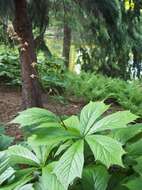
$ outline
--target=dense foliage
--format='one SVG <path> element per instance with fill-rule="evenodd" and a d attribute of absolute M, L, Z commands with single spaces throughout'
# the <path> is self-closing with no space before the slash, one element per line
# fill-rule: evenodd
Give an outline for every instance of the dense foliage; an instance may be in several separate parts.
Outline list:
<path fill-rule="evenodd" d="M 142 116 L 142 90 L 141 81 L 135 80 L 137 81 L 125 81 L 121 79 L 117 78 L 115 79 L 110 77 L 104 76 L 94 73 L 87 73 L 83 72 L 79 75 L 70 72 L 66 72 L 64 64 L 63 59 L 56 56 L 49 57 L 45 57 L 42 53 L 38 53 L 38 68 L 40 80 L 43 89 L 52 94 L 50 95 L 58 95 L 65 96 L 68 98 L 75 96 L 76 98 L 80 98 L 87 102 L 91 100 L 96 100 L 94 101 L 112 99 L 117 103 L 122 106 L 123 109 L 128 109 L 137 114 Z M 21 85 L 20 72 L 20 68 L 18 60 L 16 49 L 10 50 L 10 48 L 4 49 L 4 46 L 1 46 L 0 57 L 0 65 L 1 63 L 0 72 L 0 76 L 2 83 L 9 85 Z"/>
<path fill-rule="evenodd" d="M 139 190 L 142 182 L 141 175 L 141 158 L 142 154 L 141 149 L 141 138 L 139 134 L 141 134 L 142 128 L 141 124 L 126 125 L 135 121 L 137 117 L 128 111 L 117 112 L 113 114 L 105 116 L 101 116 L 110 108 L 102 102 L 91 102 L 82 109 L 79 117 L 74 115 L 66 119 L 62 119 L 51 112 L 50 111 L 38 108 L 34 108 L 21 112 L 19 116 L 12 121 L 12 123 L 19 123 L 21 127 L 26 133 L 28 137 L 26 141 L 20 145 L 15 145 L 0 153 L 0 182 L 2 190 L 30 189 L 43 190 L 47 189 L 54 190 L 78 189 L 103 190 L 109 189 Z"/>
<path fill-rule="evenodd" d="M 11 49 L 3 45 L 1 46 L 0 47 L 0 79 L 1 83 L 11 85 L 20 85 L 21 83 L 20 71 L 20 67 L 18 59 L 18 52 L 13 48 Z"/>
<path fill-rule="evenodd" d="M 85 99 L 86 101 L 95 100 L 103 100 L 112 99 L 112 103 L 113 101 L 115 102 L 122 106 L 122 108 L 126 109 L 130 109 L 132 112 L 142 116 L 142 98 L 141 93 L 142 95 L 142 89 L 141 82 L 139 81 L 126 81 L 119 79 L 115 79 L 96 74 L 97 73 L 83 73 L 79 75 L 68 73 L 66 77 L 67 84 L 66 87 L 66 92 L 67 96 L 72 95 L 76 97 Z"/>

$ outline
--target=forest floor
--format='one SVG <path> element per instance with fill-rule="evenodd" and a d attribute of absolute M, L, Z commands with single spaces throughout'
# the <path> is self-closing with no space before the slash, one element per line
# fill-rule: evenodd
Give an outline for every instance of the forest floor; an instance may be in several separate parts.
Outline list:
<path fill-rule="evenodd" d="M 5 87 L 0 87 L 0 122 L 2 122 L 6 127 L 7 134 L 11 136 L 15 137 L 16 140 L 20 140 L 22 138 L 22 134 L 18 126 L 9 124 L 7 123 L 9 122 L 17 115 L 20 110 L 21 112 L 21 93 L 20 89 L 16 89 Z M 82 100 L 80 100 L 70 97 L 72 98 L 68 98 L 68 102 L 66 103 L 62 103 L 57 99 L 50 97 L 49 98 L 47 94 L 43 94 L 43 98 L 42 96 L 43 102 L 44 108 L 45 108 L 59 115 L 74 115 L 79 113 L 82 108 L 85 104 L 86 103 Z M 110 113 L 121 110 L 123 109 L 118 105 L 113 103 L 111 107 L 108 112 L 109 113 Z"/>

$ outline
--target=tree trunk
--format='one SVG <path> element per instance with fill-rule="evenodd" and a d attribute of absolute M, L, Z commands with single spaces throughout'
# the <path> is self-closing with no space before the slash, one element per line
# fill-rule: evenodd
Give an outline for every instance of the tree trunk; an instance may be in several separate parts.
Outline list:
<path fill-rule="evenodd" d="M 38 75 L 36 70 L 35 67 L 37 61 L 34 44 L 34 40 L 32 30 L 32 24 L 28 16 L 26 0 L 14 0 L 15 4 L 15 12 L 14 27 L 15 31 L 17 34 L 20 41 L 21 46 L 20 51 L 21 72 L 22 76 L 22 105 L 24 109 L 31 107 L 42 107 L 41 92 L 40 86 L 38 80 Z"/>
<path fill-rule="evenodd" d="M 71 31 L 70 27 L 69 27 L 67 22 L 65 18 L 64 23 L 64 32 L 63 47 L 63 56 L 65 60 L 65 64 L 68 69 L 69 63 L 70 54 L 71 40 Z"/>

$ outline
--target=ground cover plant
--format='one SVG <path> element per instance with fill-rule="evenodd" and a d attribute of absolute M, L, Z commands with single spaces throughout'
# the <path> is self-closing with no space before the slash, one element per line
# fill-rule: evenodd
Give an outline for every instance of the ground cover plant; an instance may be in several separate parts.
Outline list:
<path fill-rule="evenodd" d="M 142 155 L 141 146 L 141 139 L 142 125 L 133 123 L 138 117 L 128 111 L 124 111 L 118 112 L 108 115 L 105 114 L 110 107 L 102 102 L 89 102 L 81 111 L 80 115 L 74 115 L 65 119 L 54 114 L 48 110 L 37 108 L 31 108 L 20 113 L 11 123 L 19 123 L 25 134 L 25 142 L 18 145 L 10 146 L 7 150 L 0 152 L 0 189 L 4 190 L 29 189 L 43 190 L 47 189 L 54 190 L 65 190 L 69 189 L 78 190 L 82 189 L 97 190 L 110 190 L 114 189 L 121 190 L 139 190 L 142 182 L 141 173 L 141 159 Z"/>
<path fill-rule="evenodd" d="M 68 73 L 66 77 L 66 89 L 65 87 L 67 97 L 70 95 L 74 96 L 78 98 L 82 98 L 86 101 L 95 100 L 103 100 L 112 99 L 112 103 L 113 101 L 115 102 L 122 106 L 122 108 L 131 110 L 134 113 L 138 115 L 142 116 L 142 98 L 141 93 L 142 95 L 142 89 L 141 82 L 139 81 L 125 81 L 118 78 L 113 78 L 100 75 L 99 75 L 95 73 L 82 73 L 79 75 Z"/>
<path fill-rule="evenodd" d="M 18 53 L 15 48 L 10 49 L 12 48 L 10 48 L 5 46 L 6 45 L 1 45 L 0 48 L 0 79 L 1 83 L 8 85 L 21 85 L 20 68 L 19 62 L 18 59 Z"/>

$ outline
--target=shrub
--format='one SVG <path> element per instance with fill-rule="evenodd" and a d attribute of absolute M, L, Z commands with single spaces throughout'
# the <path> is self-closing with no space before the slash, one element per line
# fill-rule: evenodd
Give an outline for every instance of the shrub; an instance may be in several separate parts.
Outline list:
<path fill-rule="evenodd" d="M 142 175 L 141 162 L 142 155 L 141 146 L 141 139 L 140 135 L 142 131 L 142 124 L 128 125 L 128 124 L 133 122 L 138 117 L 127 111 L 121 111 L 104 117 L 104 114 L 109 107 L 102 102 L 91 102 L 82 109 L 79 117 L 74 115 L 64 120 L 47 110 L 36 108 L 29 109 L 20 113 L 20 115 L 11 122 L 14 123 L 18 123 L 28 136 L 25 145 L 15 145 L 0 153 L 0 182 L 2 190 L 24 189 L 47 190 L 65 190 L 69 189 L 78 190 L 85 189 L 94 190 L 123 190 L 133 190 L 131 189 L 139 190 L 142 183 L 141 173 Z"/>
<path fill-rule="evenodd" d="M 110 78 L 100 75 L 98 75 L 94 73 L 83 73 L 80 75 L 73 74 L 69 72 L 66 76 L 66 83 L 67 81 L 66 90 L 65 88 L 67 97 L 68 96 L 72 95 L 77 97 L 78 98 L 85 98 L 83 99 L 87 102 L 91 100 L 96 101 L 105 100 L 109 98 L 111 98 L 116 99 L 119 104 L 125 109 L 129 109 L 130 110 L 134 113 L 139 115 L 142 116 L 142 87 L 140 82 L 136 81 L 126 81 L 119 79 L 114 79 Z"/>

